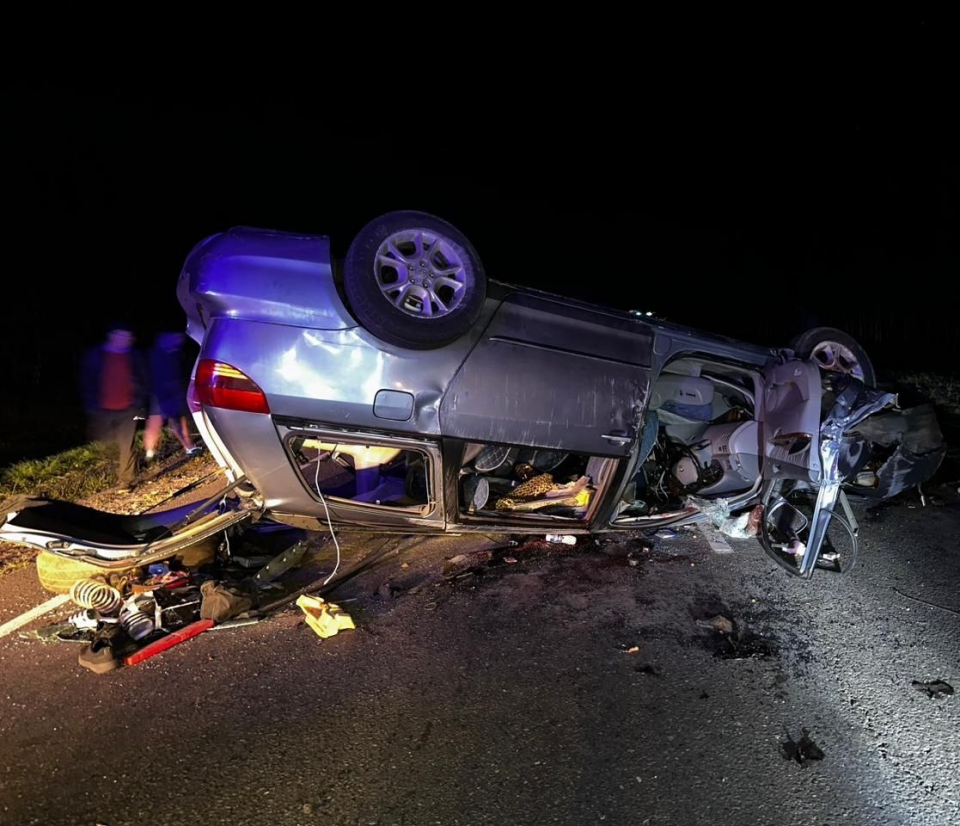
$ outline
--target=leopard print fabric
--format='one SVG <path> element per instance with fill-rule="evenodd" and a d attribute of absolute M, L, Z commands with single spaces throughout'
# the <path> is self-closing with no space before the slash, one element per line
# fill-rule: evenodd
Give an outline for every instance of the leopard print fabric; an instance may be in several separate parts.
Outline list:
<path fill-rule="evenodd" d="M 550 491 L 555 485 L 552 474 L 541 474 L 530 479 L 516 487 L 509 496 L 501 499 L 496 504 L 496 510 L 508 510 L 515 506 L 517 502 L 533 499 Z"/>

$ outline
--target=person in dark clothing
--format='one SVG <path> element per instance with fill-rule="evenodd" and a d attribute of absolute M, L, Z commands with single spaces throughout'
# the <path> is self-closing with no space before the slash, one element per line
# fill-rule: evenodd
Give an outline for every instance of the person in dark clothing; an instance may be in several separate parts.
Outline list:
<path fill-rule="evenodd" d="M 161 332 L 156 337 L 148 353 L 148 364 L 150 379 L 150 409 L 144 432 L 145 457 L 148 463 L 155 458 L 164 424 L 181 445 L 185 453 L 189 455 L 199 452 L 200 448 L 194 444 L 189 427 L 189 411 L 186 398 L 188 380 L 185 365 L 183 348 L 186 338 L 183 332 Z"/>
<path fill-rule="evenodd" d="M 135 483 L 137 468 L 135 445 L 138 418 L 142 418 L 145 411 L 147 381 L 146 366 L 143 354 L 134 347 L 135 337 L 128 324 L 117 323 L 110 325 L 105 342 L 87 350 L 81 359 L 81 384 L 84 406 L 88 419 L 88 435 L 91 440 L 115 445 L 119 452 L 118 480 L 121 489 L 131 489 Z"/>

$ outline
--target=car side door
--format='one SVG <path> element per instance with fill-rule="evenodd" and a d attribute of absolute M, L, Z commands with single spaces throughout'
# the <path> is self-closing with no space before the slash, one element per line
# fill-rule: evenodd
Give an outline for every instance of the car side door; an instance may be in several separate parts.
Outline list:
<path fill-rule="evenodd" d="M 562 302 L 553 297 L 518 291 L 505 297 L 480 340 L 456 373 L 443 397 L 439 410 L 443 435 L 474 442 L 523 445 L 603 456 L 629 456 L 638 439 L 642 412 L 649 395 L 653 334 L 641 321 L 574 302 Z"/>

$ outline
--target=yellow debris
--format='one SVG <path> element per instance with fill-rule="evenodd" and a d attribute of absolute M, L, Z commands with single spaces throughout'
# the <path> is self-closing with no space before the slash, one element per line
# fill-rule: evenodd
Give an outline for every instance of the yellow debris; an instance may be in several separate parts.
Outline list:
<path fill-rule="evenodd" d="M 308 595 L 301 595 L 295 602 L 304 611 L 306 623 L 322 638 L 327 638 L 337 634 L 340 630 L 354 629 L 355 625 L 351 617 L 337 605 L 332 603 L 326 603 L 322 598 Z"/>

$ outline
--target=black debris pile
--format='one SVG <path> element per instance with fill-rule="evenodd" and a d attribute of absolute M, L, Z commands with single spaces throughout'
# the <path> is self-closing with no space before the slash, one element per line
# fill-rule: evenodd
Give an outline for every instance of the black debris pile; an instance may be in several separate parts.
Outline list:
<path fill-rule="evenodd" d="M 780 745 L 781 753 L 786 760 L 794 761 L 803 767 L 811 761 L 818 761 L 824 759 L 825 754 L 810 737 L 809 732 L 806 728 L 801 728 L 801 738 L 796 742 L 788 732 L 786 736 L 786 740 Z"/>
<path fill-rule="evenodd" d="M 930 699 L 940 699 L 954 694 L 954 688 L 948 683 L 942 680 L 924 681 L 913 680 L 912 684 L 915 688 L 926 694 Z"/>

